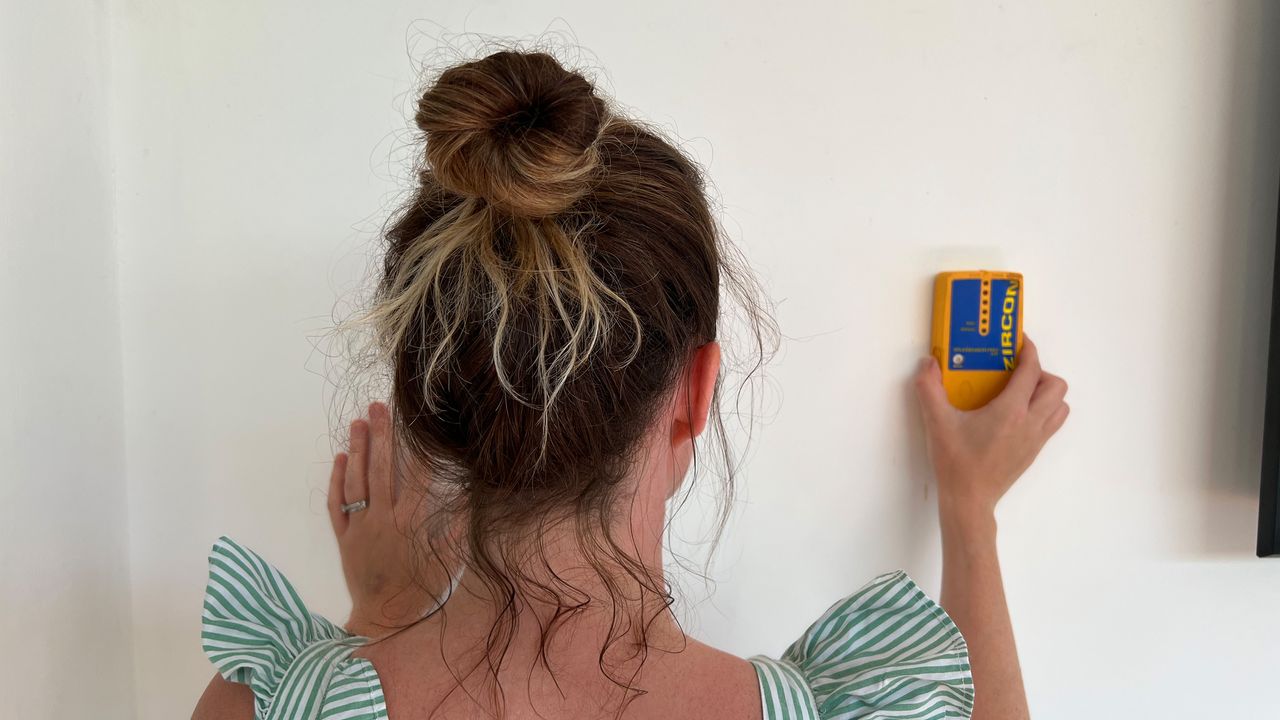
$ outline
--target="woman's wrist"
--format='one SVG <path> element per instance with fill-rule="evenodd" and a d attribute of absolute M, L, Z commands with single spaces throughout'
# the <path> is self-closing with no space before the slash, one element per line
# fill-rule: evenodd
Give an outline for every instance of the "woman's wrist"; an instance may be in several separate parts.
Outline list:
<path fill-rule="evenodd" d="M 950 541 L 968 544 L 995 540 L 997 528 L 994 504 L 945 492 L 939 494 L 939 516 L 944 543 Z"/>

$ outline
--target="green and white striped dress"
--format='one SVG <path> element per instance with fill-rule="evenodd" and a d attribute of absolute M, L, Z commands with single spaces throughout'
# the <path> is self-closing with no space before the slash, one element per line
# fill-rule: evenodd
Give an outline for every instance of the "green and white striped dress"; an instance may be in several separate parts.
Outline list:
<path fill-rule="evenodd" d="M 777 659 L 759 655 L 749 658 L 759 677 L 764 720 L 874 719 L 879 720 L 936 720 L 971 717 L 974 691 L 965 641 L 952 621 L 904 572 L 880 575 L 858 591 L 836 603 Z M 309 611 L 285 576 L 254 552 L 223 535 L 212 547 L 203 615 L 202 648 L 224 679 L 248 685 L 253 690 L 257 720 L 386 720 L 388 716 L 379 678 L 370 661 L 350 656 L 356 648 L 368 641 Z"/>

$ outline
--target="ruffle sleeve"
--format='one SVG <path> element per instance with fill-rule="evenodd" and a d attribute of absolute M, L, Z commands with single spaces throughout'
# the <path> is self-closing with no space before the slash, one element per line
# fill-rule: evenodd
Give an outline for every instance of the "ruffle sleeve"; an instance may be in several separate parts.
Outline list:
<path fill-rule="evenodd" d="M 957 627 L 941 607 L 925 594 L 903 571 L 880 575 L 861 589 L 833 605 L 777 659 L 761 656 L 751 658 L 759 679 L 765 720 L 784 720 L 967 719 L 972 714 L 974 691 L 967 647 Z"/>
<path fill-rule="evenodd" d="M 203 609 L 201 640 L 205 654 L 225 680 L 249 685 L 255 697 L 255 718 L 319 718 L 329 716 L 329 710 L 343 709 L 345 718 L 385 718 L 385 705 L 376 674 L 369 662 L 349 655 L 369 639 L 349 633 L 323 616 L 310 612 L 284 575 L 252 551 L 223 535 L 213 545 L 208 558 L 209 574 Z"/>

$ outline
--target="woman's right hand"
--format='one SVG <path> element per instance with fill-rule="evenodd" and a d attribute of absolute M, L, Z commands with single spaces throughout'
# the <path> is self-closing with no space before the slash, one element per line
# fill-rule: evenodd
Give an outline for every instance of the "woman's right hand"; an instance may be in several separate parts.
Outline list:
<path fill-rule="evenodd" d="M 1018 363 L 1003 391 L 987 405 L 974 411 L 959 411 L 948 402 L 937 361 L 930 356 L 916 374 L 915 385 L 923 414 L 929 454 L 937 476 L 943 551 L 942 606 L 964 635 L 976 689 L 972 720 L 1010 720 L 1030 717 L 998 560 L 994 510 L 998 501 L 1032 462 L 1049 438 L 1063 425 L 1070 410 L 1064 401 L 1066 381 L 1041 369 L 1036 345 L 1025 337 Z"/>
<path fill-rule="evenodd" d="M 937 360 L 931 356 L 923 360 L 915 378 L 915 386 L 924 419 L 928 451 L 938 482 L 940 507 L 945 511 L 986 514 L 993 512 L 997 502 L 1030 465 L 1048 440 L 1063 426 L 1070 409 L 1064 399 L 1068 386 L 1062 378 L 1042 370 L 1035 344 L 1026 337 L 1018 362 L 1005 389 L 987 405 L 977 410 L 961 411 L 951 405 L 944 389 Z"/>

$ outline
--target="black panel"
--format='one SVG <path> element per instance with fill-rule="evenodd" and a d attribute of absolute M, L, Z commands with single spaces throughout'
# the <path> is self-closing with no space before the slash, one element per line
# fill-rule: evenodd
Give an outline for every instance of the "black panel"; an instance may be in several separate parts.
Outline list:
<path fill-rule="evenodd" d="M 1278 209 L 1276 261 L 1273 277 L 1273 293 L 1266 392 L 1259 522 L 1257 553 L 1260 557 L 1280 555 L 1280 209 Z"/>

